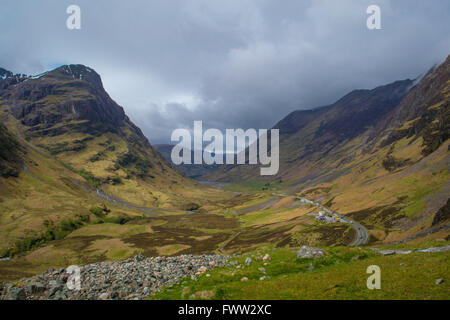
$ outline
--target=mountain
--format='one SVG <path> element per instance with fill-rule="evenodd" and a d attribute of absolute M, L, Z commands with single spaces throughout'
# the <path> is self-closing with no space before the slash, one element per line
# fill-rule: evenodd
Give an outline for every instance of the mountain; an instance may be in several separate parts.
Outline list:
<path fill-rule="evenodd" d="M 21 238 L 32 236 L 45 229 L 49 222 L 54 223 L 89 212 L 89 208 L 104 202 L 120 207 L 122 212 L 134 215 L 141 214 L 142 208 L 166 210 L 187 210 L 201 206 L 213 201 L 218 192 L 187 178 L 172 168 L 152 146 L 142 132 L 126 115 L 123 108 L 113 101 L 104 88 L 100 76 L 92 69 L 82 65 L 66 65 L 37 76 L 18 75 L 0 68 L 0 208 L 0 229 L 1 249 Z"/>
<path fill-rule="evenodd" d="M 397 257 L 375 256 L 384 248 L 421 249 L 449 244 L 450 236 L 449 196 L 450 192 L 448 124 L 449 108 L 449 58 L 445 63 L 431 70 L 420 81 L 402 80 L 370 90 L 355 90 L 329 106 L 292 112 L 275 125 L 280 131 L 280 172 L 274 177 L 260 177 L 259 166 L 172 166 L 169 162 L 172 145 L 153 146 L 105 91 L 99 75 L 92 69 L 79 65 L 64 66 L 37 76 L 17 75 L 0 68 L 0 257 L 13 256 L 10 260 L 0 260 L 0 281 L 14 281 L 38 274 L 64 276 L 57 270 L 71 265 L 85 265 L 100 261 L 124 260 L 129 267 L 147 260 L 142 257 L 214 253 L 241 253 L 254 250 L 255 280 L 261 277 L 260 266 L 268 249 L 275 267 L 283 268 L 288 260 L 297 261 L 291 273 L 302 277 L 309 272 L 309 259 L 299 266 L 295 246 L 321 246 L 327 255 L 323 259 L 338 257 L 334 264 L 356 270 L 368 259 L 384 264 Z M 445 255 L 414 252 L 405 257 L 405 265 L 414 266 L 420 259 L 420 271 L 437 264 L 439 272 L 424 282 L 431 283 L 447 270 Z M 210 178 L 236 182 L 229 185 L 215 184 L 220 190 L 207 187 L 188 178 L 195 171 Z M 125 280 L 106 287 L 101 282 L 102 290 L 124 289 L 146 294 L 126 279 L 131 273 L 127 272 Z M 324 279 L 336 272 L 332 265 L 318 263 L 314 272 L 326 271 Z M 318 214 L 322 209 L 334 213 L 334 218 Z M 0 287 L 1 295 L 20 289 L 14 285 L 13 291 Z M 52 288 L 47 288 L 48 296 L 59 297 Z M 84 297 L 97 298 L 99 292 L 94 293 Z M 355 243 L 359 248 L 344 248 Z M 171 259 L 155 258 L 161 263 Z M 299 201 L 294 195 L 307 198 Z M 274 273 L 270 278 L 280 281 Z"/>
<path fill-rule="evenodd" d="M 370 90 L 355 90 L 331 105 L 309 110 L 294 111 L 273 126 L 280 130 L 280 172 L 274 177 L 259 177 L 259 166 L 244 165 L 222 166 L 208 175 L 205 180 L 225 181 L 256 180 L 271 182 L 282 181 L 290 191 L 323 201 L 335 211 L 348 214 L 369 229 L 372 241 L 387 242 L 404 241 L 418 237 L 449 237 L 448 199 L 450 194 L 449 163 L 449 128 L 450 56 L 445 62 L 429 71 L 420 81 L 405 80 L 396 82 Z"/>
<path fill-rule="evenodd" d="M 332 105 L 306 110 L 293 111 L 272 128 L 280 130 L 280 169 L 278 174 L 271 179 L 276 180 L 281 179 L 295 182 L 297 184 L 313 184 L 321 180 L 330 172 L 341 167 L 341 162 L 349 161 L 357 155 L 353 152 L 359 148 L 364 147 L 369 133 L 384 116 L 398 105 L 414 82 L 410 80 L 396 82 L 370 90 L 355 90 L 340 99 Z M 258 178 L 258 166 L 237 166 L 222 169 L 227 172 L 216 171 L 208 178 L 229 181 L 243 176 L 247 179 Z M 359 138 L 358 145 L 349 146 L 347 142 Z"/>
<path fill-rule="evenodd" d="M 219 165 L 194 164 L 184 164 L 176 165 L 172 163 L 171 157 L 171 153 L 174 145 L 168 144 L 157 144 L 153 147 L 160 153 L 167 162 L 172 164 L 177 170 L 188 177 L 193 179 L 202 180 L 202 177 L 206 176 L 215 169 L 219 167 Z M 191 159 L 194 159 L 194 153 L 195 152 L 191 151 Z"/>

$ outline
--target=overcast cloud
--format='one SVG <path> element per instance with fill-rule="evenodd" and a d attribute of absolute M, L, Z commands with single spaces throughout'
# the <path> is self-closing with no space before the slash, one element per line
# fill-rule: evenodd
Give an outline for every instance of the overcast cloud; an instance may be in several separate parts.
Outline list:
<path fill-rule="evenodd" d="M 172 130 L 179 128 L 192 128 L 194 120 L 203 120 L 205 128 L 270 128 L 291 111 L 330 104 L 351 90 L 358 88 L 371 88 L 397 80 L 417 77 L 435 64 L 443 61 L 450 52 L 450 4 L 449 0 L 419 1 L 409 0 L 381 1 L 349 0 L 279 1 L 257 0 L 221 0 L 102 1 L 96 0 L 48 1 L 2 0 L 0 6 L 0 66 L 17 73 L 36 74 L 64 64 L 80 63 L 90 66 L 101 75 L 105 88 L 153 143 L 169 143 Z M 382 30 L 367 30 L 366 25 L 366 7 L 374 3 L 381 7 Z M 81 6 L 81 30 L 68 30 L 65 23 L 67 18 L 66 9 L 71 3 Z"/>

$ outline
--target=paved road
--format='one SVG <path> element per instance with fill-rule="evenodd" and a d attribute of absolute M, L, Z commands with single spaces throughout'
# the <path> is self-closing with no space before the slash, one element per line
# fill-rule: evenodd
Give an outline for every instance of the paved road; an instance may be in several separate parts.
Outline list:
<path fill-rule="evenodd" d="M 341 215 L 325 207 L 320 204 L 302 197 L 295 197 L 300 200 L 305 199 L 308 203 L 317 207 L 327 212 L 328 213 L 340 218 L 343 222 L 350 224 L 355 230 L 356 231 L 356 235 L 354 241 L 349 245 L 352 246 L 356 246 L 366 244 L 369 238 L 369 234 L 367 230 L 360 224 L 346 216 Z"/>
<path fill-rule="evenodd" d="M 313 205 L 322 210 L 328 213 L 340 218 L 340 220 L 351 225 L 355 229 L 356 233 L 355 239 L 348 245 L 355 246 L 362 245 L 367 243 L 369 238 L 369 234 L 367 230 L 360 224 L 353 220 L 348 217 L 339 214 L 325 207 L 320 204 L 302 197 L 295 196 L 296 199 L 300 200 L 305 199 L 307 203 Z M 290 196 L 285 194 L 279 194 L 273 193 L 273 195 L 281 197 Z"/>
<path fill-rule="evenodd" d="M 367 243 L 369 239 L 369 234 L 368 232 L 363 226 L 352 220 L 350 220 L 350 223 L 354 228 L 356 230 L 357 234 L 354 241 L 349 245 L 354 246 L 362 245 Z M 347 220 L 349 220 L 348 217 Z"/>

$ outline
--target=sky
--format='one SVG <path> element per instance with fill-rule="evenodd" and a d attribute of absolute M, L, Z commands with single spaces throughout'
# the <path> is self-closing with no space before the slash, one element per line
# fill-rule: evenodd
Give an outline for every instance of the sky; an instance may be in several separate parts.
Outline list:
<path fill-rule="evenodd" d="M 368 89 L 402 79 L 414 79 L 445 59 L 450 52 L 450 0 L 397 0 L 393 1 L 357 0 L 271 0 L 145 0 L 124 1 L 108 0 L 39 0 L 2 0 L 0 4 L 0 66 L 15 73 L 37 74 L 64 64 L 84 64 L 96 70 L 101 76 L 105 88 L 112 98 L 123 107 L 128 115 L 143 131 L 152 144 L 169 143 L 172 131 L 178 128 L 192 129 L 194 120 L 202 120 L 204 128 L 230 129 L 235 128 L 270 128 L 292 111 L 331 104 L 353 89 Z M 74 4 L 81 8 L 81 30 L 70 30 L 66 27 L 67 7 Z M 369 30 L 365 24 L 369 15 L 365 12 L 369 5 L 378 5 L 381 10 L 381 30 Z"/>

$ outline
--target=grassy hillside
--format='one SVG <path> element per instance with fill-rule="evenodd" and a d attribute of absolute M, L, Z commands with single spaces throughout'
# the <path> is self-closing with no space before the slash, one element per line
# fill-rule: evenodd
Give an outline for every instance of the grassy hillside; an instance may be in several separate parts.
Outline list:
<path fill-rule="evenodd" d="M 279 122 L 281 149 L 281 167 L 279 175 L 266 180 L 259 178 L 259 169 L 248 166 L 236 166 L 212 170 L 211 178 L 232 182 L 205 186 L 182 175 L 161 156 L 104 90 L 100 78 L 92 69 L 82 66 L 64 66 L 35 78 L 10 76 L 0 80 L 0 256 L 13 256 L 10 261 L 0 261 L 0 281 L 11 281 L 41 273 L 48 268 L 56 268 L 108 260 L 123 260 L 138 254 L 149 256 L 168 256 L 192 253 L 245 254 L 229 266 L 215 270 L 195 281 L 189 279 L 156 295 L 154 299 L 313 299 L 447 299 L 448 253 L 415 253 L 405 256 L 380 256 L 365 246 L 348 247 L 354 240 L 358 230 L 347 223 L 321 221 L 317 219 L 318 207 L 298 201 L 297 196 L 305 197 L 358 222 L 369 230 L 369 246 L 417 247 L 449 244 L 449 165 L 448 116 L 449 86 L 448 61 L 424 77 L 415 87 L 409 79 L 371 90 L 357 90 L 330 106 L 312 110 L 295 112 Z M 382 267 L 382 290 L 372 291 L 366 289 L 366 267 L 373 264 Z M 296 259 L 295 252 L 302 245 L 323 247 L 327 256 L 314 260 Z M 242 262 L 248 255 L 255 261 L 249 267 Z M 259 260 L 266 252 L 272 256 L 270 261 Z M 434 283 L 440 278 L 446 279 L 440 286 Z"/>
<path fill-rule="evenodd" d="M 294 299 L 363 299 L 367 300 L 382 299 L 448 299 L 449 284 L 444 281 L 441 285 L 436 285 L 436 280 L 448 277 L 448 261 L 450 253 L 414 253 L 406 255 L 381 256 L 368 249 L 337 247 L 325 249 L 327 255 L 316 260 L 296 258 L 295 249 L 263 249 L 249 253 L 242 257 L 232 259 L 232 265 L 210 271 L 199 277 L 198 281 L 187 279 L 154 295 L 149 299 L 190 299 L 195 300 L 210 299 L 263 300 Z M 381 290 L 369 290 L 365 284 L 370 275 L 365 272 L 369 265 L 378 265 L 381 270 Z M 271 260 L 266 262 L 261 259 L 266 253 L 270 254 Z M 247 266 L 244 261 L 248 256 L 255 262 Z M 245 276 L 248 280 L 242 281 Z"/>
<path fill-rule="evenodd" d="M 311 110 L 293 112 L 274 126 L 280 130 L 280 170 L 277 176 L 260 178 L 258 166 L 228 166 L 214 171 L 205 179 L 236 182 L 244 180 L 247 184 L 260 185 L 259 190 L 273 187 L 281 180 L 288 193 L 302 194 L 326 204 L 337 212 L 348 214 L 371 230 L 371 242 L 383 242 L 402 241 L 429 233 L 443 232 L 449 236 L 448 215 L 444 215 L 439 221 L 435 219 L 437 212 L 446 206 L 450 192 L 449 175 L 449 145 L 448 141 L 450 120 L 449 96 L 450 88 L 450 56 L 443 64 L 432 70 L 416 84 L 408 80 L 397 82 L 370 90 L 355 90 L 332 105 Z"/>
<path fill-rule="evenodd" d="M 215 207 L 222 201 L 233 198 L 232 194 L 209 188 L 183 176 L 173 169 L 150 144 L 139 129 L 128 118 L 121 107 L 110 98 L 103 88 L 99 75 L 90 68 L 78 65 L 62 66 L 39 77 L 10 76 L 0 80 L 0 211 L 0 251 L 5 254 L 20 247 L 20 251 L 28 249 L 32 245 L 56 239 L 54 235 L 43 237 L 51 225 L 54 230 L 64 220 L 71 219 L 76 222 L 87 215 L 91 221 L 97 217 L 89 210 L 94 207 L 103 207 L 103 202 L 114 212 L 133 217 L 144 214 L 152 216 L 171 211 L 183 213 L 194 208 Z"/>
<path fill-rule="evenodd" d="M 11 176 L 16 177 L 19 175 L 20 167 L 19 165 L 20 161 L 20 156 L 23 150 L 18 142 L 14 137 L 2 123 L 0 123 L 0 174 L 3 178 L 7 178 Z"/>

